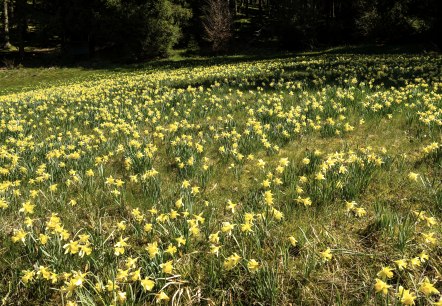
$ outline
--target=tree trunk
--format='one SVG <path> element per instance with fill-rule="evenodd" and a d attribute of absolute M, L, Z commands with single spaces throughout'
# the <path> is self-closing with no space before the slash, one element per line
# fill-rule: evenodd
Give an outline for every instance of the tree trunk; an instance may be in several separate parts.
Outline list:
<path fill-rule="evenodd" d="M 11 46 L 10 42 L 9 29 L 9 15 L 8 4 L 8 0 L 4 0 L 4 9 L 3 13 L 4 17 L 4 37 L 5 35 L 4 41 L 4 47 L 5 49 L 9 49 Z"/>
<path fill-rule="evenodd" d="M 231 7 L 231 11 L 233 12 L 232 15 L 236 17 L 237 13 L 237 0 L 232 0 L 230 7 Z"/>
<path fill-rule="evenodd" d="M 18 0 L 17 3 L 18 26 L 18 40 L 19 54 L 21 59 L 23 59 L 25 54 L 25 37 L 27 27 L 26 12 L 26 0 Z"/>
<path fill-rule="evenodd" d="M 95 41 L 95 37 L 94 33 L 89 33 L 88 36 L 88 48 L 89 58 L 93 58 L 95 55 L 95 45 L 96 45 Z"/>

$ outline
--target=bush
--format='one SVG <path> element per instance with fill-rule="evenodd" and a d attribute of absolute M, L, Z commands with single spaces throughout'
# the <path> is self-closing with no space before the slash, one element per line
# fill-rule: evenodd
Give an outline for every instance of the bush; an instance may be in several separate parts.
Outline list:
<path fill-rule="evenodd" d="M 109 40 L 114 40 L 116 44 L 122 47 L 124 53 L 131 57 L 139 59 L 144 58 L 162 56 L 167 56 L 173 45 L 177 43 L 181 35 L 181 23 L 191 17 L 191 11 L 183 7 L 168 0 L 132 0 L 126 1 L 118 0 L 110 3 L 109 8 L 112 12 L 107 18 L 106 27 L 105 31 Z M 115 20 L 119 20 L 116 24 Z"/>

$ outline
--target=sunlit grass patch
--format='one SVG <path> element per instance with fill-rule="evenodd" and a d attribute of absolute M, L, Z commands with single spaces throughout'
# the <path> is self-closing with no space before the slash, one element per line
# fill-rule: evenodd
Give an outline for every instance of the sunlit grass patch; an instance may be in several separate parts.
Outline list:
<path fill-rule="evenodd" d="M 177 304 L 350 304 L 430 304 L 439 301 L 441 286 L 439 278 L 442 198 L 441 173 L 441 130 L 442 126 L 440 56 L 403 56 L 304 55 L 294 58 L 223 62 L 185 67 L 168 67 L 115 73 L 86 82 L 77 82 L 0 96 L 0 256 L 0 291 L 5 303 L 75 305 L 147 304 L 155 302 Z"/>

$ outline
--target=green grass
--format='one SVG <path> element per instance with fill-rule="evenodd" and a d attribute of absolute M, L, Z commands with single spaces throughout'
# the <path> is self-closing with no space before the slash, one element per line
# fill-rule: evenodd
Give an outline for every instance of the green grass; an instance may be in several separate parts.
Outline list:
<path fill-rule="evenodd" d="M 118 72 L 130 72 L 147 70 L 159 67 L 191 67 L 195 65 L 209 65 L 225 63 L 232 63 L 246 61 L 263 59 L 282 58 L 290 56 L 315 56 L 327 54 L 331 55 L 336 54 L 402 54 L 406 53 L 411 54 L 421 54 L 426 53 L 426 47 L 417 45 L 386 46 L 380 45 L 360 45 L 356 46 L 343 46 L 303 52 L 286 52 L 274 50 L 258 50 L 250 49 L 236 55 L 229 55 L 214 57 L 210 57 L 191 55 L 187 55 L 187 50 L 183 49 L 173 50 L 169 58 L 156 60 L 139 64 L 132 64 L 120 65 L 100 60 L 87 62 L 81 62 L 79 66 L 67 67 L 61 67 L 57 66 L 49 67 L 26 67 L 7 69 L 6 68 L 0 69 L 0 95 L 16 92 L 57 85 L 61 85 L 67 83 L 79 82 L 109 76 Z M 430 49 L 429 54 L 436 54 Z M 84 67 L 80 66 L 84 63 Z"/>
<path fill-rule="evenodd" d="M 2 163 L 0 174 L 0 212 L 0 275 L 0 293 L 6 304 L 65 304 L 69 301 L 84 305 L 109 305 L 125 295 L 125 305 L 141 305 L 155 301 L 161 291 L 167 294 L 172 304 L 295 305 L 383 305 L 402 302 L 397 297 L 399 285 L 416 294 L 416 305 L 432 304 L 440 297 L 435 293 L 427 296 L 421 289 L 426 277 L 440 291 L 442 190 L 439 178 L 442 173 L 441 57 L 436 55 L 384 55 L 336 54 L 326 53 L 271 56 L 226 56 L 213 59 L 176 57 L 146 64 L 93 70 L 74 69 L 66 74 L 43 69 L 36 70 L 46 82 L 27 86 L 25 71 L 11 71 L 11 82 L 0 99 L 0 159 Z M 143 291 L 140 280 L 120 277 L 126 270 L 132 275 L 140 267 L 141 278 L 150 277 L 156 285 L 151 291 Z M 82 256 L 66 246 L 74 241 L 93 250 L 91 254 Z M 379 277 L 392 286 L 385 295 L 376 292 L 375 282 Z M 53 213 L 58 213 L 63 228 L 52 227 L 48 221 Z M 387 279 L 378 272 L 386 265 L 395 268 L 393 277 Z M 115 254 L 119 239 L 128 237 L 124 254 Z M 117 278 L 119 290 L 96 289 Z M 250 213 L 254 215 L 249 234 L 242 230 Z M 158 243 L 159 253 L 151 258 L 146 247 Z M 393 262 L 404 258 L 409 266 L 402 272 Z M 128 257 L 139 258 L 135 268 L 124 267 Z M 172 260 L 172 274 L 165 273 L 160 265 Z M 21 229 L 27 233 L 24 242 L 12 240 Z M 36 205 L 32 214 L 23 210 L 27 200 Z M 42 232 L 50 237 L 45 246 L 38 240 Z M 235 225 L 230 234 L 224 231 L 226 221 Z M 173 256 L 164 251 L 172 245 L 178 248 Z M 90 234 L 87 243 L 79 241 L 79 234 Z M 179 247 L 175 238 L 182 236 L 188 241 Z M 260 265 L 256 271 L 248 265 L 256 259 Z M 25 224 L 27 215 L 34 220 L 32 227 Z M 210 253 L 214 246 L 220 247 L 218 256 Z M 71 236 L 60 241 L 63 229 Z M 292 236 L 299 242 L 292 246 L 288 236 Z M 147 224 L 152 224 L 152 231 L 144 232 Z M 425 218 L 414 213 L 425 210 Z M 116 225 L 124 221 L 125 231 Z M 210 235 L 219 232 L 219 241 Z M 33 274 L 29 282 L 23 276 Z M 326 258 L 328 248 L 333 256 Z M 172 209 L 180 214 L 175 219 Z"/>
<path fill-rule="evenodd" d="M 56 85 L 60 85 L 69 82 L 77 82 L 106 74 L 106 70 L 91 70 L 79 68 L 64 68 L 54 67 L 52 68 L 30 68 L 8 69 L 0 70 L 0 95 L 34 89 L 40 87 L 46 87 Z"/>

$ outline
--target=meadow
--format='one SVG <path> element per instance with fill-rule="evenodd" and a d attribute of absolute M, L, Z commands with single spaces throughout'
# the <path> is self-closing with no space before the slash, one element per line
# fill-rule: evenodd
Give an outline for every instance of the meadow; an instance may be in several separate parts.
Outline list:
<path fill-rule="evenodd" d="M 236 59 L 232 61 L 204 61 L 107 73 L 94 77 L 1 93 L 0 104 L 0 298 L 3 305 L 147 305 L 158 303 L 186 305 L 442 305 L 442 178 L 442 55 L 401 55 L 313 54 L 263 59 Z"/>

